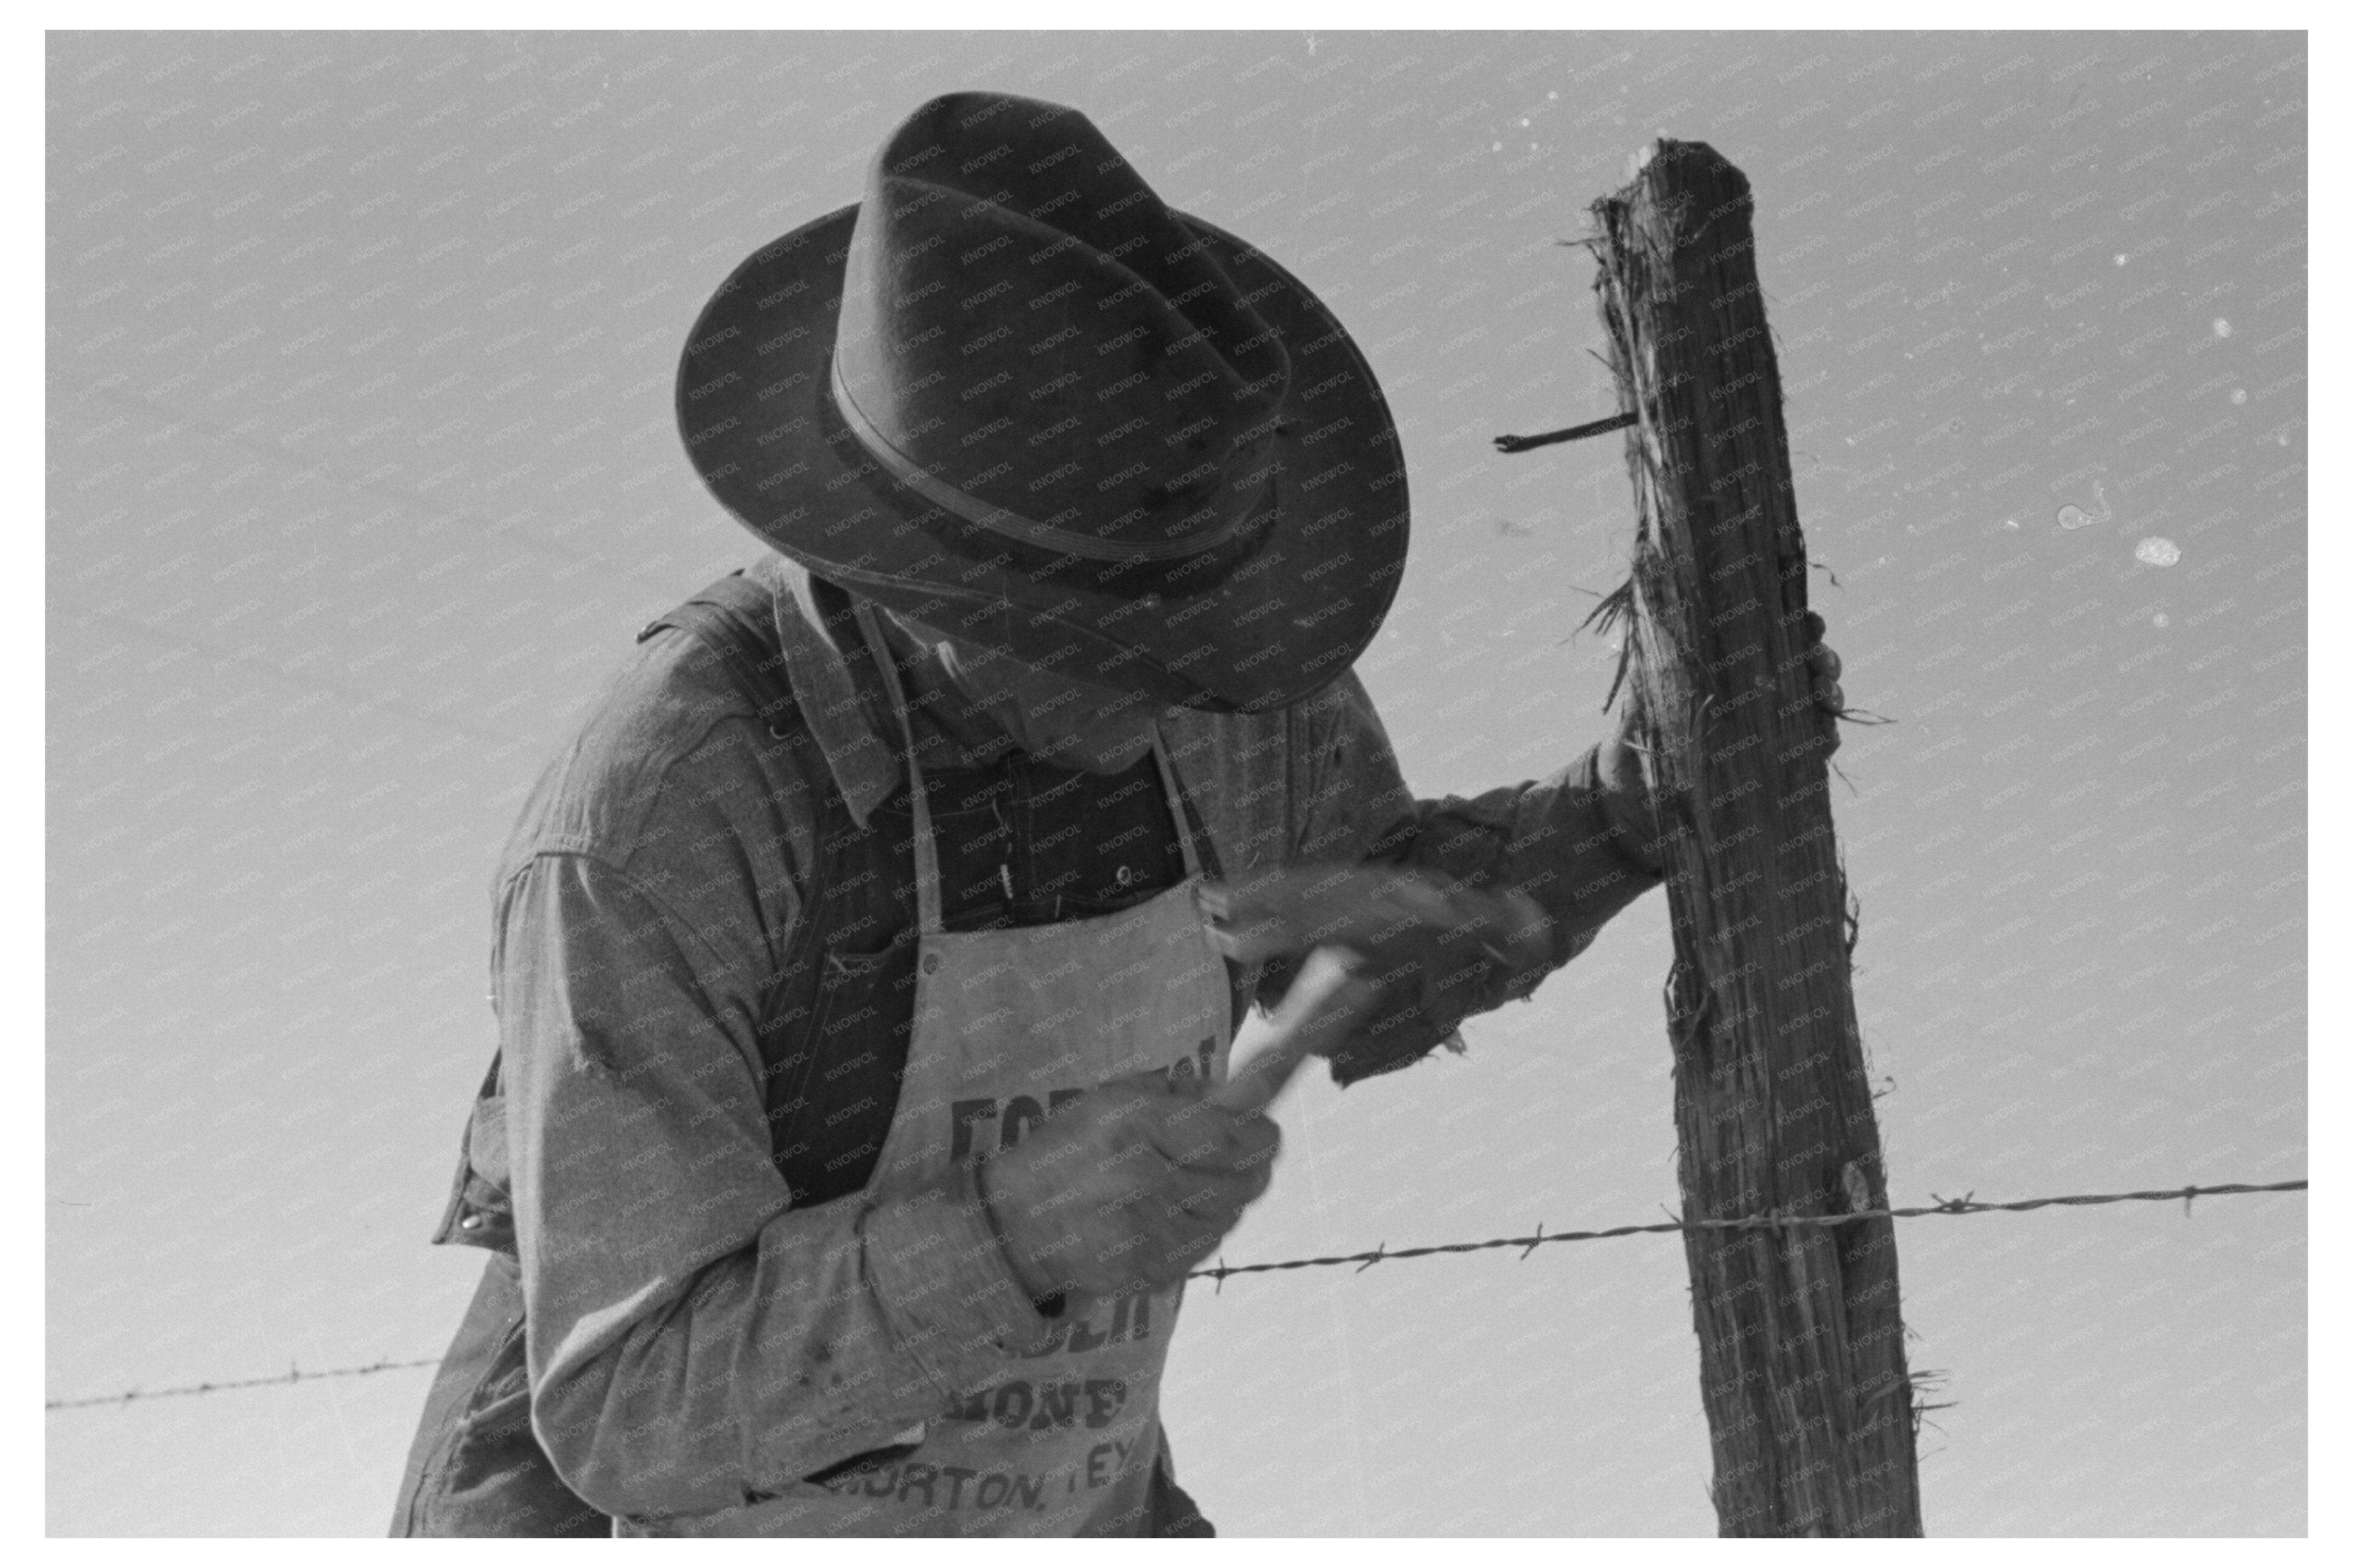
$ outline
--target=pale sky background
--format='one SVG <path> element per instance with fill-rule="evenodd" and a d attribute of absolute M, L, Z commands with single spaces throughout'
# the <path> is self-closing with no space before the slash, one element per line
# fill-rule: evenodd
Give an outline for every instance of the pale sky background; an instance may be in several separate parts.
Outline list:
<path fill-rule="evenodd" d="M 671 424 L 675 356 L 704 298 L 751 248 L 854 197 L 877 140 L 932 93 L 991 87 L 1083 108 L 1168 200 L 1261 244 L 1331 303 L 1364 345 L 1403 428 L 1416 517 L 1410 565 L 1388 626 L 1359 666 L 1424 796 L 1546 774 L 1602 736 L 1609 651 L 1570 628 L 1621 574 L 1633 514 L 1617 437 L 1504 458 L 1489 440 L 1609 413 L 1584 214 L 1654 133 L 1709 141 L 1749 174 L 1820 607 L 1853 702 L 1897 722 L 1848 730 L 1833 806 L 1862 916 L 1856 987 L 1897 1203 L 2290 1179 L 2306 1172 L 2306 65 L 2301 35 L 50 35 L 47 39 L 47 1394 L 56 1399 L 439 1354 L 475 1282 L 479 1254 L 426 1246 L 489 1052 L 487 877 L 524 791 L 640 624 L 759 548 L 700 488 Z M 1187 1300 L 1166 1408 L 1177 1472 L 1227 1534 L 1697 1535 L 1715 1530 L 1681 1245 L 1654 1237 L 1236 1279 Z M 2306 1200 L 2302 1194 L 1910 1221 L 1898 1230 L 1912 1366 L 1945 1374 L 1920 1467 L 1931 1534 L 2294 1534 L 2306 1529 Z M 1470 1024 L 1471 1053 L 1341 1094 L 1321 1081 L 1287 1101 L 1285 1162 L 1226 1252 L 1233 1263 L 1646 1221 L 1674 1205 L 1662 895 L 1649 896 L 1527 1005 Z M 47 1530 L 58 1535 L 380 1533 L 429 1374 L 419 1371 L 48 1415 Z"/>

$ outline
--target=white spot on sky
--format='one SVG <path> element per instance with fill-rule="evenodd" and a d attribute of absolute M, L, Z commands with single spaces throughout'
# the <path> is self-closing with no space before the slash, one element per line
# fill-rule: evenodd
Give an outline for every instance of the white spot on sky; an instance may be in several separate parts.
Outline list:
<path fill-rule="evenodd" d="M 1501 142 L 1497 142 L 1492 144 L 1491 151 L 1500 153 L 1503 149 L 1504 145 Z"/>
<path fill-rule="evenodd" d="M 2121 268 L 2128 263 L 2128 256 L 2124 253 L 2118 253 L 2114 258 L 2114 264 Z"/>
<path fill-rule="evenodd" d="M 2217 338 L 2227 338 L 2232 335 L 2233 328 L 2226 319 L 2216 318 L 2211 324 L 2211 330 Z"/>
<path fill-rule="evenodd" d="M 1528 127 L 1532 122 L 1530 118 L 1523 117 L 1519 122 L 1520 126 L 1524 128 Z"/>
<path fill-rule="evenodd" d="M 2181 551 L 2173 542 L 2159 536 L 2151 536 L 2141 541 L 2136 548 L 2136 558 L 2144 563 L 2155 566 L 2168 567 L 2178 563 L 2181 557 Z"/>
<path fill-rule="evenodd" d="M 2169 626 L 2169 618 L 2165 613 L 2159 612 L 2153 616 L 2153 626 L 2162 628 Z"/>
<path fill-rule="evenodd" d="M 2015 518 L 2005 520 L 2002 526 L 2007 530 L 2017 531 L 2021 525 Z"/>
<path fill-rule="evenodd" d="M 2230 400 L 2233 405 L 2242 405 L 2247 402 L 2248 394 L 2243 388 L 2232 390 Z"/>
<path fill-rule="evenodd" d="M 1548 100 L 1558 100 L 1559 94 L 1556 89 L 1547 93 Z"/>

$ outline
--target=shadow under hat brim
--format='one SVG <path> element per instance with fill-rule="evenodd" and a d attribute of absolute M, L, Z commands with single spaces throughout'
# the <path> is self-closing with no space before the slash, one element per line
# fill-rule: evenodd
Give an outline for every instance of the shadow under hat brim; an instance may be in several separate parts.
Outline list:
<path fill-rule="evenodd" d="M 1276 516 L 1253 554 L 1214 586 L 1189 597 L 1128 596 L 1039 581 L 1008 566 L 986 530 L 947 523 L 930 502 L 890 478 L 862 449 L 832 403 L 828 373 L 856 205 L 818 218 L 754 253 L 715 292 L 691 333 L 677 384 L 678 420 L 691 458 L 716 498 L 765 543 L 866 599 L 1041 668 L 1189 708 L 1259 712 L 1295 703 L 1338 678 L 1371 641 L 1394 598 L 1406 560 L 1409 515 L 1402 450 L 1380 390 L 1354 340 L 1315 296 L 1271 258 L 1207 221 L 1170 210 L 1193 230 L 1284 343 L 1292 369 L 1277 440 Z"/>

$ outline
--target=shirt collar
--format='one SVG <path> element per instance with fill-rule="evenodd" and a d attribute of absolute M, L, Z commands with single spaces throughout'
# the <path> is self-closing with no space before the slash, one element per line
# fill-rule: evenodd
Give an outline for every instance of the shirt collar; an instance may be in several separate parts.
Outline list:
<path fill-rule="evenodd" d="M 898 749 L 876 732 L 845 657 L 842 647 L 860 636 L 855 621 L 845 614 L 829 622 L 817 604 L 810 572 L 795 561 L 772 552 L 752 568 L 751 574 L 771 591 L 775 621 L 797 701 L 856 824 L 864 828 L 873 810 L 899 790 L 903 774 Z"/>
<path fill-rule="evenodd" d="M 856 824 L 864 828 L 873 810 L 898 792 L 904 779 L 904 763 L 890 705 L 870 656 L 852 668 L 853 649 L 865 642 L 848 595 L 827 582 L 828 604 L 818 602 L 817 579 L 805 566 L 773 551 L 749 571 L 751 577 L 771 592 L 775 620 L 796 700 Z M 944 728 L 920 696 L 909 718 L 926 774 L 942 768 L 968 770 L 991 765 L 1014 746 L 999 733 L 984 740 Z M 927 689 L 940 689 L 945 678 L 928 665 Z"/>

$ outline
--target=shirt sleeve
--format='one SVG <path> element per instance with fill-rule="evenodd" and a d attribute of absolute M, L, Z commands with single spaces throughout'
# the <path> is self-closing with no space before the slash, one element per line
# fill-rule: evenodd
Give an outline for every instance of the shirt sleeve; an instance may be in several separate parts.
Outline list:
<path fill-rule="evenodd" d="M 1501 785 L 1470 798 L 1418 799 L 1405 783 L 1385 727 L 1357 677 L 1351 671 L 1298 711 L 1303 798 L 1297 803 L 1297 853 L 1302 859 L 1369 860 L 1442 873 L 1480 889 L 1524 892 L 1535 900 L 1551 919 L 1554 947 L 1549 973 L 1585 950 L 1608 921 L 1662 880 L 1622 847 L 1603 808 L 1596 746 L 1544 779 Z M 1512 991 L 1501 988 L 1478 999 L 1477 1012 L 1533 991 L 1541 973 Z"/>
<path fill-rule="evenodd" d="M 509 883 L 501 906 L 497 983 L 534 1428 L 561 1476 L 584 1500 L 610 1513 L 652 1518 L 733 1507 L 892 1439 L 939 1410 L 948 1394 L 989 1376 L 1050 1329 L 1016 1282 L 964 1171 L 934 1185 L 868 1192 L 798 1211 L 771 1161 L 754 1036 L 763 973 L 721 952 L 645 886 L 589 855 L 548 852 L 530 860 Z"/>

